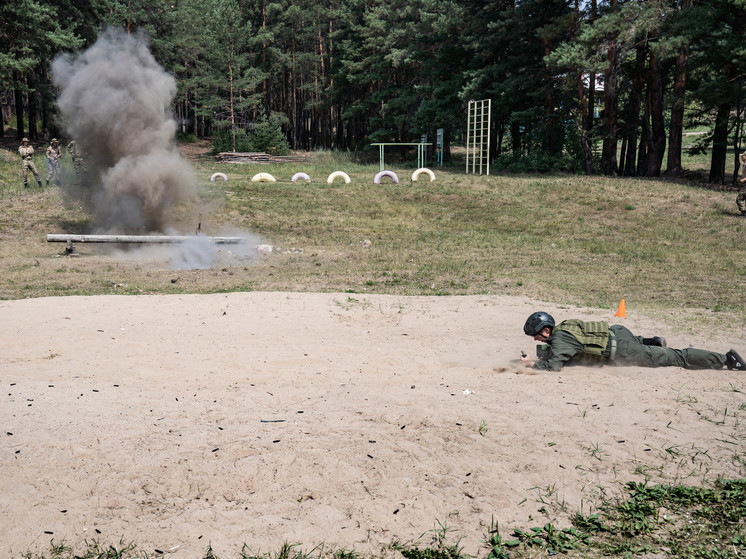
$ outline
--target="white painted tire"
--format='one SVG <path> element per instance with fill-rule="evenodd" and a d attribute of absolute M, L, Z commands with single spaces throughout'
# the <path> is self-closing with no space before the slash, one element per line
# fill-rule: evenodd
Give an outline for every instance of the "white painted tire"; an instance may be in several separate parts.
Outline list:
<path fill-rule="evenodd" d="M 430 169 L 426 168 L 420 168 L 413 172 L 411 179 L 412 181 L 416 181 L 420 174 L 427 174 L 429 177 L 431 182 L 435 180 L 435 176 L 434 174 Z"/>
<path fill-rule="evenodd" d="M 252 177 L 251 181 L 254 182 L 276 182 L 276 180 L 271 174 L 262 172 L 257 174 Z"/>
<path fill-rule="evenodd" d="M 343 178 L 344 182 L 348 184 L 352 181 L 351 180 L 350 178 L 345 172 L 341 171 L 335 171 L 329 175 L 328 180 L 327 178 L 327 183 L 331 184 L 333 183 L 335 179 L 340 177 Z"/>
<path fill-rule="evenodd" d="M 386 176 L 392 179 L 393 183 L 398 184 L 399 182 L 398 176 L 392 171 L 385 170 L 380 172 L 375 176 L 374 181 L 375 184 L 380 184 L 381 179 Z"/>
<path fill-rule="evenodd" d="M 225 173 L 219 172 L 214 172 L 210 178 L 210 181 L 214 182 L 219 178 L 223 180 L 224 181 L 228 181 L 228 177 Z"/>
<path fill-rule="evenodd" d="M 299 172 L 294 174 L 291 180 L 294 183 L 301 179 L 302 179 L 306 182 L 311 182 L 310 176 L 307 174 L 303 172 Z"/>

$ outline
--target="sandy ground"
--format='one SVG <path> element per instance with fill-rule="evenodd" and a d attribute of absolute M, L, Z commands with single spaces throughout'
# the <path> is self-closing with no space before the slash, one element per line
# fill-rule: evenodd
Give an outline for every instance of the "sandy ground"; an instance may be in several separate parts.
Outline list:
<path fill-rule="evenodd" d="M 624 482 L 651 480 L 697 485 L 720 476 L 743 477 L 746 434 L 746 375 L 725 370 L 691 372 L 676 368 L 659 369 L 566 367 L 561 373 L 535 373 L 518 365 L 519 349 L 533 353 L 534 342 L 521 333 L 523 321 L 538 306 L 560 318 L 591 317 L 625 324 L 638 334 L 664 334 L 672 347 L 699 346 L 724 352 L 732 346 L 746 351 L 745 338 L 693 339 L 639 317 L 613 318 L 614 311 L 564 308 L 504 296 L 406 297 L 335 294 L 238 293 L 203 296 L 75 297 L 0 302 L 0 381 L 3 391 L 0 412 L 0 557 L 19 557 L 23 551 L 46 551 L 52 539 L 74 546 L 95 538 L 103 543 L 134 542 L 147 553 L 197 558 L 208 546 L 223 559 L 238 557 L 242 544 L 255 553 L 276 552 L 284 542 L 377 552 L 393 540 L 430 542 L 428 531 L 447 524 L 453 543 L 460 537 L 465 553 L 485 553 L 482 543 L 493 518 L 504 533 L 550 521 L 566 527 L 568 515 L 619 494 Z"/>

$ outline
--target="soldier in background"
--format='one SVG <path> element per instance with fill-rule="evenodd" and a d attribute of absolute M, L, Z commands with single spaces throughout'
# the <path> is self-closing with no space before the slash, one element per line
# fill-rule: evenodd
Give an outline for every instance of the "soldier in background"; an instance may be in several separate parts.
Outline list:
<path fill-rule="evenodd" d="M 76 177 L 75 182 L 76 185 L 80 185 L 85 169 L 83 156 L 81 148 L 77 144 L 74 139 L 67 144 L 67 151 L 71 156 Z"/>
<path fill-rule="evenodd" d="M 742 217 L 746 217 L 746 151 L 740 155 L 741 163 L 737 182 L 738 192 L 736 200 L 737 206 L 741 213 Z"/>
<path fill-rule="evenodd" d="M 46 179 L 46 186 L 49 186 L 49 181 L 53 176 L 58 187 L 60 184 L 60 160 L 62 153 L 56 138 L 53 138 L 49 146 L 46 151 L 46 159 L 48 172 Z"/>
<path fill-rule="evenodd" d="M 32 157 L 35 149 L 29 144 L 29 139 L 24 137 L 21 145 L 18 149 L 20 155 L 22 159 L 22 175 L 24 188 L 28 187 L 27 178 L 28 180 L 28 171 L 31 170 L 40 188 L 43 187 L 37 170 L 33 162 Z"/>

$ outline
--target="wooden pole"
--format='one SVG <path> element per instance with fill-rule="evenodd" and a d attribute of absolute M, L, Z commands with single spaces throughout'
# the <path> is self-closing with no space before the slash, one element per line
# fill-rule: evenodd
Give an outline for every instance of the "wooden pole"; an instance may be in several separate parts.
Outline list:
<path fill-rule="evenodd" d="M 90 235 L 68 234 L 47 234 L 47 242 L 59 242 L 102 243 L 139 243 L 143 244 L 150 243 L 182 243 L 199 239 L 204 239 L 216 244 L 242 244 L 246 242 L 246 239 L 239 237 L 217 237 L 195 236 L 150 235 Z"/>

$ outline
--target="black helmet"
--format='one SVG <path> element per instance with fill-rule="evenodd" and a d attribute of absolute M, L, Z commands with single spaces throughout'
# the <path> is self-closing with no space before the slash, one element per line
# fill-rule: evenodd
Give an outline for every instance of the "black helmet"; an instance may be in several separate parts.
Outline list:
<path fill-rule="evenodd" d="M 542 311 L 538 311 L 529 316 L 524 326 L 524 333 L 529 336 L 534 336 L 538 334 L 546 327 L 554 328 L 555 324 L 555 321 L 552 316 L 547 313 Z"/>

